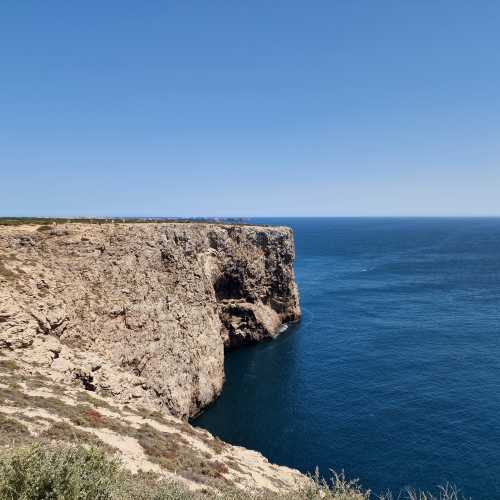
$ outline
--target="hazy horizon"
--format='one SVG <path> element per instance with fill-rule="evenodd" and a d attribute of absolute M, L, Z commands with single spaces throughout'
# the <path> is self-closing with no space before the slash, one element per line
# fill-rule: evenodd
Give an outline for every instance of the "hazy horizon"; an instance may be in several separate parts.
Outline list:
<path fill-rule="evenodd" d="M 135 219 L 191 219 L 249 219 L 253 220 L 258 219 L 356 219 L 461 219 L 495 219 L 500 218 L 500 215 L 470 215 L 466 214 L 450 215 L 420 215 L 416 214 L 400 215 L 379 215 L 375 214 L 359 215 L 263 215 L 256 216 L 238 215 L 145 215 L 104 214 L 98 215 L 93 214 L 85 215 L 19 215 L 5 214 L 7 215 L 0 215 L 0 219 L 28 219 L 32 218 L 37 219 L 90 219 L 94 218 L 99 219 Z"/>
<path fill-rule="evenodd" d="M 316 2 L 311 4 L 294 0 L 287 2 L 218 3 L 186 2 L 139 4 L 128 1 L 84 4 L 19 2 L 0 5 L 2 66 L 0 139 L 2 179 L 0 214 L 7 216 L 82 216 L 174 214 L 181 216 L 336 216 L 500 216 L 500 98 L 500 31 L 500 3 L 489 1 L 477 3 L 446 0 L 439 2 Z"/>

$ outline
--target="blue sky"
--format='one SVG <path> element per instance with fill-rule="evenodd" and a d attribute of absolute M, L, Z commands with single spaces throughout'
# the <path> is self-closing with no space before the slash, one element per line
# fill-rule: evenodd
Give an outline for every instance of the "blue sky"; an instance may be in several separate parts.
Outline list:
<path fill-rule="evenodd" d="M 0 4 L 0 157 L 1 179 L 0 215 L 240 215 L 244 216 L 327 215 L 500 215 L 500 1 L 425 0 L 225 1 L 26 1 L 5 0 Z"/>

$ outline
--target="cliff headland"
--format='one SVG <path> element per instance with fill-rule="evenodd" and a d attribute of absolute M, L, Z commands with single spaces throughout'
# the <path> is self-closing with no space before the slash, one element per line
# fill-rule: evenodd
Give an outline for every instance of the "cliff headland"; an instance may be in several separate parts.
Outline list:
<path fill-rule="evenodd" d="M 2 433 L 4 446 L 12 437 L 24 441 L 39 437 L 71 441 L 76 432 L 120 452 L 131 469 L 172 473 L 195 485 L 206 480 L 232 480 L 245 486 L 272 489 L 294 488 L 303 478 L 298 472 L 269 464 L 260 454 L 221 443 L 205 431 L 192 428 L 185 420 L 197 414 L 218 397 L 224 384 L 224 350 L 275 337 L 285 323 L 300 319 L 299 299 L 293 271 L 294 245 L 291 229 L 280 227 L 263 227 L 247 225 L 191 223 L 75 223 L 23 224 L 0 227 L 0 368 L 2 375 L 0 417 L 20 432 Z"/>

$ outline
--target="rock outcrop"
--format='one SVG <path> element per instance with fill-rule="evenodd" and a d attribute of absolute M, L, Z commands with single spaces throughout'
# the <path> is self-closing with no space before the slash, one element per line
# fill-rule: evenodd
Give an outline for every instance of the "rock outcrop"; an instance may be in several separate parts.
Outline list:
<path fill-rule="evenodd" d="M 110 396 L 119 403 L 142 402 L 163 408 L 173 415 L 183 417 L 195 416 L 220 394 L 224 379 L 224 350 L 274 337 L 285 323 L 299 320 L 300 310 L 293 270 L 294 250 L 293 236 L 289 228 L 189 223 L 112 223 L 100 224 L 73 223 L 52 225 L 0 227 L 0 351 L 14 352 L 66 380 L 76 381 L 87 390 Z"/>

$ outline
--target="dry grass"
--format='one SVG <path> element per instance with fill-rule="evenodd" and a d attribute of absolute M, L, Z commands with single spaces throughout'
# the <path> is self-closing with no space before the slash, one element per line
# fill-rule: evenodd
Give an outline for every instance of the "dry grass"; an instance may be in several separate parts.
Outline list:
<path fill-rule="evenodd" d="M 176 483 L 164 480 L 156 474 L 148 473 L 131 474 L 124 470 L 118 459 L 109 459 L 102 449 L 73 446 L 43 446 L 36 444 L 30 446 L 5 450 L 0 455 L 0 500 L 12 500 L 16 499 L 31 500 L 49 499 L 60 500 L 247 500 L 367 500 L 377 498 L 387 500 L 463 500 L 455 488 L 449 485 L 441 488 L 437 496 L 426 493 L 419 493 L 408 491 L 395 497 L 389 494 L 381 497 L 373 497 L 369 492 L 362 489 L 356 481 L 348 481 L 343 474 L 335 474 L 330 483 L 314 479 L 309 485 L 295 491 L 278 494 L 267 491 L 244 491 L 229 487 L 217 490 L 209 488 L 204 490 L 193 492 Z"/>
<path fill-rule="evenodd" d="M 465 497 L 455 485 L 447 483 L 443 486 L 439 486 L 436 493 L 422 491 L 418 491 L 412 488 L 408 488 L 396 496 L 389 492 L 384 494 L 379 497 L 380 500 L 470 500 L 470 497 Z"/>
<path fill-rule="evenodd" d="M 26 426 L 15 419 L 4 415 L 0 413 L 0 446 L 17 445 L 27 443 L 31 441 L 31 434 Z"/>
<path fill-rule="evenodd" d="M 9 371 L 13 371 L 17 369 L 18 367 L 16 361 L 11 359 L 0 359 L 0 369 L 1 369 Z"/>
<path fill-rule="evenodd" d="M 99 448 L 111 454 L 115 453 L 117 450 L 105 443 L 95 435 L 89 432 L 84 431 L 78 428 L 64 422 L 56 422 L 40 434 L 39 439 L 44 440 L 62 442 L 70 442 L 84 444 Z"/>
<path fill-rule="evenodd" d="M 55 417 L 64 421 L 53 425 L 40 435 L 40 439 L 70 442 L 80 442 L 105 448 L 110 451 L 96 436 L 80 428 L 90 428 L 111 430 L 120 436 L 127 436 L 136 440 L 150 460 L 165 469 L 202 484 L 226 483 L 225 475 L 228 471 L 227 466 L 221 462 L 213 460 L 192 448 L 188 440 L 176 432 L 163 432 L 146 423 L 137 428 L 123 419 L 123 412 L 104 401 L 81 391 L 74 404 L 69 404 L 53 396 L 42 396 L 25 393 L 19 382 L 27 383 L 32 376 L 23 376 L 17 368 L 16 363 L 10 360 L 0 359 L 2 371 L 7 370 L 8 374 L 2 374 L 2 380 L 8 387 L 0 387 L 0 400 L 20 410 L 34 408 L 45 410 Z M 15 442 L 26 442 L 28 435 L 22 432 L 22 424 L 17 428 L 13 419 L 11 426 L 0 438 L 5 445 L 9 436 L 17 436 Z M 146 418 L 152 416 L 160 423 L 185 431 L 191 427 L 186 424 L 168 422 L 160 413 L 144 411 L 142 415 Z M 203 432 L 192 430 L 192 433 L 201 438 L 216 451 L 221 451 L 224 447 L 220 441 L 208 438 Z M 36 387 L 50 386 L 52 382 L 40 375 L 35 377 Z M 116 417 L 109 416 L 100 411 L 100 407 L 117 413 Z"/>

